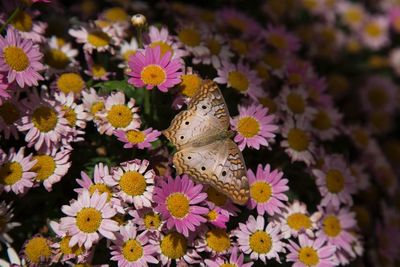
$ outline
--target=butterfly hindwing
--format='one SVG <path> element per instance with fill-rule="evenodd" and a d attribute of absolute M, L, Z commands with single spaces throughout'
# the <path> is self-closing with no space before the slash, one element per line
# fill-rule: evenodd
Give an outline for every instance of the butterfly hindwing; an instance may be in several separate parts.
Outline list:
<path fill-rule="evenodd" d="M 230 138 L 213 142 L 205 146 L 199 147 L 188 147 L 175 153 L 173 160 L 176 169 L 179 174 L 186 173 L 190 175 L 197 182 L 205 184 L 209 184 L 222 193 L 229 196 L 235 203 L 242 204 L 248 201 L 249 190 L 248 181 L 246 175 L 246 169 L 242 155 L 236 144 Z"/>

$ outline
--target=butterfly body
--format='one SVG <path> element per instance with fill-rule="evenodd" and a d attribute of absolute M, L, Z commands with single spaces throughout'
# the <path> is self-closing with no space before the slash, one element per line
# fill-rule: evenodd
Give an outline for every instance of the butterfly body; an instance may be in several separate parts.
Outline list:
<path fill-rule="evenodd" d="M 170 127 L 162 133 L 176 146 L 177 150 L 173 157 L 173 162 L 178 174 L 187 173 L 197 182 L 205 184 L 209 184 L 232 199 L 236 203 L 243 204 L 247 201 L 249 193 L 248 182 L 246 174 L 246 167 L 241 153 L 236 144 L 230 139 L 233 135 L 233 132 L 229 130 L 229 113 L 222 95 L 217 85 L 211 81 L 205 81 L 202 85 L 198 92 L 191 100 L 188 105 L 188 109 L 179 113 L 172 121 Z"/>

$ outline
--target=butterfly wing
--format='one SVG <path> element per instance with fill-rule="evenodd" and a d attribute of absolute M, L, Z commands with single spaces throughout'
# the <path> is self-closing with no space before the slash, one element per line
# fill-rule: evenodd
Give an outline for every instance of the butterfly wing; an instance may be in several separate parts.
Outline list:
<path fill-rule="evenodd" d="M 197 182 L 205 184 L 209 184 L 232 199 L 236 204 L 245 204 L 249 196 L 249 188 L 245 164 L 242 154 L 236 144 L 230 139 L 221 139 L 203 146 L 197 147 L 186 147 L 174 154 L 173 161 L 178 174 L 187 173 Z"/>
<path fill-rule="evenodd" d="M 207 136 L 215 135 L 228 129 L 229 125 L 229 113 L 223 97 L 218 87 L 214 82 L 209 80 L 204 81 L 197 93 L 193 96 L 188 105 L 188 109 L 177 114 L 174 119 L 173 119 L 169 128 L 163 131 L 163 134 L 176 146 L 177 150 Z"/>

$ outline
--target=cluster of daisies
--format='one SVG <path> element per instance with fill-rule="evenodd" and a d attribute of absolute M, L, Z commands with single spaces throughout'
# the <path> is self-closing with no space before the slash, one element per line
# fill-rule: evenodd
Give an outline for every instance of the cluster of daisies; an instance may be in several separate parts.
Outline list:
<path fill-rule="evenodd" d="M 76 1 L 65 6 L 58 0 L 3 1 L 0 10 L 0 190 L 2 200 L 0 207 L 0 265 L 9 266 L 228 266 L 247 267 L 273 264 L 323 267 L 353 264 L 379 266 L 396 266 L 400 261 L 398 250 L 400 243 L 400 198 L 398 182 L 400 147 L 395 121 L 398 111 L 399 96 L 396 80 L 400 72 L 400 50 L 390 43 L 400 32 L 400 6 L 389 0 L 370 6 L 360 1 L 338 0 L 271 0 L 264 3 L 251 3 L 244 9 L 225 7 L 212 9 L 179 3 L 162 2 L 152 6 L 140 1 L 111 1 L 103 5 L 94 0 Z M 209 185 L 195 184 L 187 174 L 177 175 L 172 164 L 173 148 L 161 134 L 175 114 L 184 108 L 200 87 L 204 78 L 214 80 L 220 87 L 230 111 L 233 136 L 246 161 L 250 192 L 248 203 L 240 207 Z M 24 206 L 28 204 L 47 216 L 24 218 Z M 39 195 L 63 201 L 61 205 L 45 205 Z"/>

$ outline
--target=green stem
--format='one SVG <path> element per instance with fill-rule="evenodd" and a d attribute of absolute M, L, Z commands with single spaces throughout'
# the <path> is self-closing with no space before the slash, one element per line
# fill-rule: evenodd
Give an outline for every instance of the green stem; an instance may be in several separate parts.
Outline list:
<path fill-rule="evenodd" d="M 143 90 L 145 90 L 144 95 L 144 112 L 146 115 L 150 115 L 151 111 L 151 106 L 150 91 L 146 89 Z"/>
<path fill-rule="evenodd" d="M 8 25 L 11 23 L 20 10 L 20 9 L 21 8 L 17 7 L 6 21 L 5 24 L 2 25 L 0 29 L 0 34 L 2 33 L 7 26 Z"/>
<path fill-rule="evenodd" d="M 138 46 L 139 48 L 143 48 L 143 44 L 142 31 L 142 27 L 137 27 L 137 36 Z"/>

